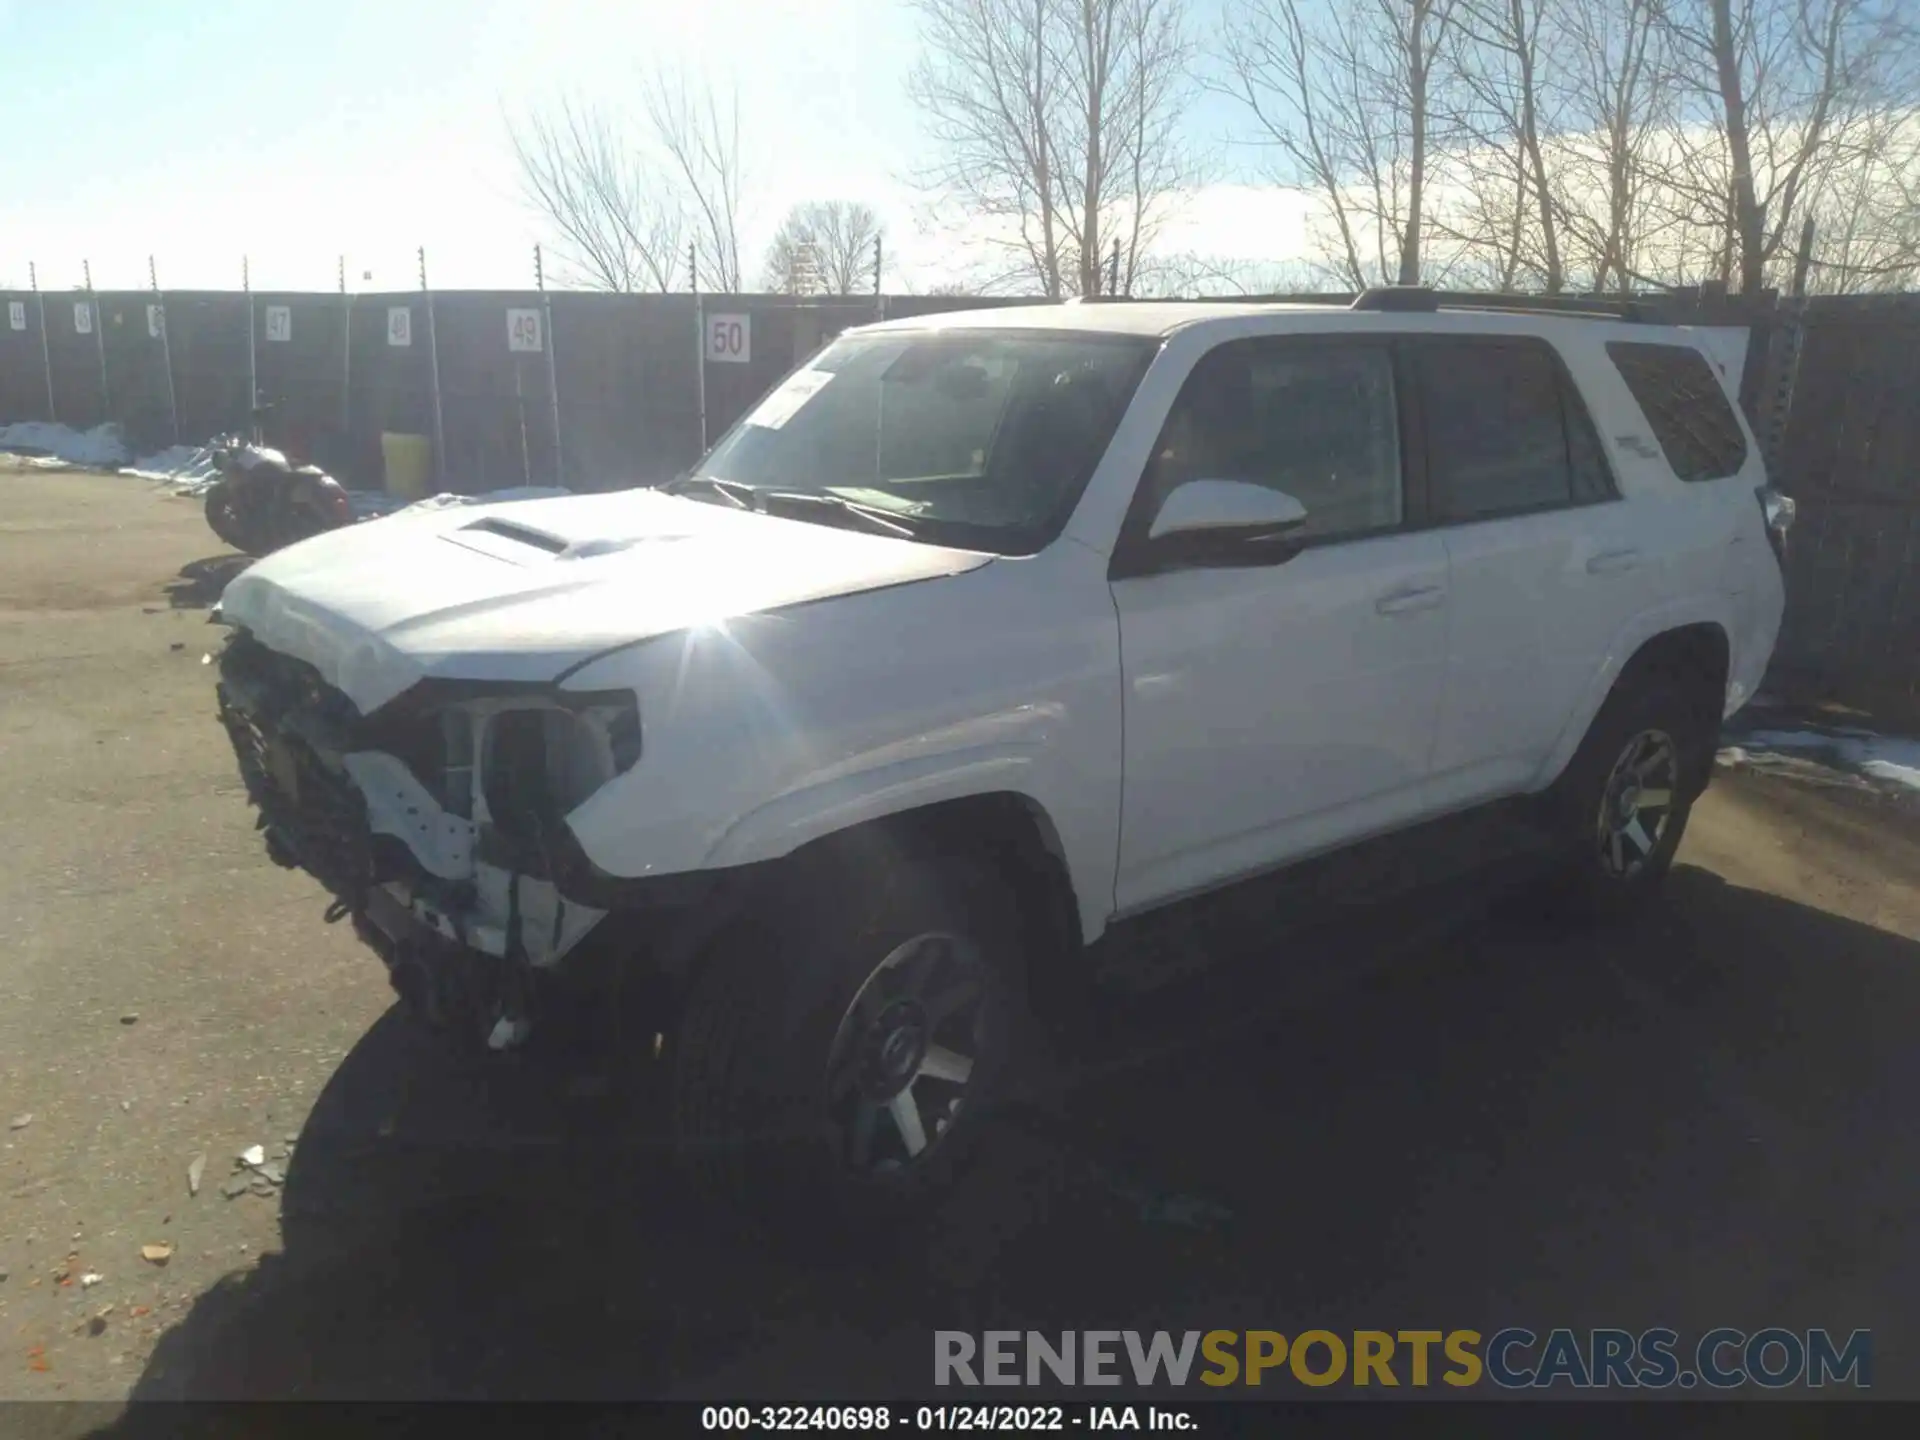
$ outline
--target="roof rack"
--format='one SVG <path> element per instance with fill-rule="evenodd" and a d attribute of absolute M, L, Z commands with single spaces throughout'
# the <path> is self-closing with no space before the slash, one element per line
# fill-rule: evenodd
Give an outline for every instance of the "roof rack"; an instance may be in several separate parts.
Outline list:
<path fill-rule="evenodd" d="M 1530 296 L 1437 291 L 1430 287 L 1396 285 L 1367 288 L 1350 302 L 1351 310 L 1393 313 L 1432 313 L 1441 309 L 1468 310 L 1523 314 L 1556 314 L 1637 322 L 1649 319 L 1644 306 L 1636 301 L 1612 301 L 1600 296 Z"/>

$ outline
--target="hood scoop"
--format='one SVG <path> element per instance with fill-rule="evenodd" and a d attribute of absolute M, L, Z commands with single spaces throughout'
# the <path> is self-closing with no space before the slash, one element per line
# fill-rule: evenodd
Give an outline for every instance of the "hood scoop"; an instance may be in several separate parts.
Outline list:
<path fill-rule="evenodd" d="M 491 557 L 520 565 L 535 564 L 548 557 L 561 561 L 586 560 L 621 553 L 642 545 L 652 545 L 694 538 L 688 533 L 624 535 L 595 535 L 574 539 L 504 517 L 488 515 L 443 534 L 443 540 Z"/>
<path fill-rule="evenodd" d="M 480 532 L 505 538 L 549 553 L 558 554 L 567 548 L 565 541 L 541 531 L 498 517 L 487 517 L 460 528 L 462 533 Z"/>

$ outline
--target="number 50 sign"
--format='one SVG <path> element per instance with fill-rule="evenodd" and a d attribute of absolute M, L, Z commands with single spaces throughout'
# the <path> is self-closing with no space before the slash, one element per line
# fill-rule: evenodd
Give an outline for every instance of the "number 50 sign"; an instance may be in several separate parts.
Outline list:
<path fill-rule="evenodd" d="M 747 363 L 750 359 L 750 316 L 745 314 L 715 314 L 707 317 L 705 336 L 705 360 L 712 362 Z"/>

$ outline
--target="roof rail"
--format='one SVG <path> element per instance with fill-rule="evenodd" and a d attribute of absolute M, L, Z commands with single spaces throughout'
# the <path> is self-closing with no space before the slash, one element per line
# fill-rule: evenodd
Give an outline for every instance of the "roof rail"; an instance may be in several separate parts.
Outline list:
<path fill-rule="evenodd" d="M 1418 285 L 1391 285 L 1366 288 L 1351 301 L 1348 308 L 1357 311 L 1370 311 L 1396 313 L 1418 313 L 1433 312 L 1439 308 L 1438 294 L 1429 287 Z"/>
<path fill-rule="evenodd" d="M 1645 307 L 1635 300 L 1618 301 L 1599 296 L 1523 295 L 1436 291 L 1430 287 L 1393 285 L 1369 288 L 1356 297 L 1348 307 L 1353 310 L 1398 313 L 1431 313 L 1442 309 L 1524 314 L 1554 314 L 1642 322 L 1648 318 Z"/>

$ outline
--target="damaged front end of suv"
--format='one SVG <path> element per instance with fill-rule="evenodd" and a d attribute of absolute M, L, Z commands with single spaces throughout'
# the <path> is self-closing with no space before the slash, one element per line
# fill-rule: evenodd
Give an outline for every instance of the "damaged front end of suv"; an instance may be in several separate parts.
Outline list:
<path fill-rule="evenodd" d="M 311 874 L 333 895 L 328 920 L 347 919 L 385 963 L 395 990 L 435 1024 L 477 1028 L 495 1050 L 516 1045 L 529 1031 L 537 990 L 562 960 L 582 950 L 633 882 L 613 881 L 590 864 L 563 820 L 568 812 L 638 762 L 643 738 L 633 693 L 583 693 L 515 684 L 424 679 L 364 716 L 310 664 L 267 647 L 244 629 L 234 630 L 219 657 L 218 708 L 272 859 Z"/>

